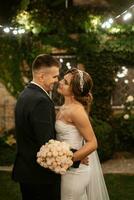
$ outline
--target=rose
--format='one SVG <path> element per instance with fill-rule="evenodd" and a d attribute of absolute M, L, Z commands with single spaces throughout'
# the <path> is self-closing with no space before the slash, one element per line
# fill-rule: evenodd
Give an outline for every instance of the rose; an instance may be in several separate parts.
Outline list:
<path fill-rule="evenodd" d="M 126 102 L 132 102 L 134 99 L 134 97 L 130 95 L 129 97 L 128 95 Z"/>
<path fill-rule="evenodd" d="M 39 163 L 42 167 L 47 168 L 48 168 L 56 173 L 63 174 L 64 174 L 69 167 L 73 164 L 72 160 L 73 154 L 70 148 L 69 144 L 55 140 L 49 140 L 49 142 L 42 146 L 37 154 L 37 163 Z"/>
<path fill-rule="evenodd" d="M 126 113 L 123 117 L 125 118 L 123 119 L 127 119 L 125 120 L 129 119 L 129 115 L 127 114 Z"/>

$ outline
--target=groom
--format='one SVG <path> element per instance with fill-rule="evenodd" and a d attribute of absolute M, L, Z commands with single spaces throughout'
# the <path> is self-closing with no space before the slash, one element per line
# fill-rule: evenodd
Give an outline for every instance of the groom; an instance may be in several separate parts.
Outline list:
<path fill-rule="evenodd" d="M 23 90 L 18 99 L 15 110 L 15 123 L 16 129 L 17 151 L 16 158 L 13 169 L 12 176 L 15 181 L 19 182 L 23 200 L 44 200 L 42 199 L 51 200 L 60 200 L 60 175 L 56 174 L 53 172 L 40 166 L 36 161 L 36 155 L 42 145 L 49 141 L 48 140 L 56 138 L 55 129 L 55 114 L 54 105 L 52 101 L 49 96 L 48 92 L 52 90 L 53 86 L 58 80 L 60 64 L 56 59 L 49 55 L 42 54 L 36 57 L 32 65 L 32 71 L 33 79 L 31 83 Z"/>

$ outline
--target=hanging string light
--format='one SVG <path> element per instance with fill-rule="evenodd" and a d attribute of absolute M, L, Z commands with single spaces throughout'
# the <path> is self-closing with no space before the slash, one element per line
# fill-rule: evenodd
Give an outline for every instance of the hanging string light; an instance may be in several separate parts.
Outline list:
<path fill-rule="evenodd" d="M 132 17 L 132 13 L 129 12 L 127 13 L 123 16 L 123 20 L 126 21 Z"/>
<path fill-rule="evenodd" d="M 8 27 L 0 25 L 0 28 L 3 32 L 9 34 L 7 33 L 11 33 L 15 35 L 20 34 L 24 34 L 25 33 L 25 29 L 21 28 L 12 27 Z"/>
<path fill-rule="evenodd" d="M 111 26 L 115 23 L 113 22 L 117 22 L 120 17 L 123 21 L 126 21 L 130 19 L 134 16 L 134 5 L 133 5 L 130 7 L 122 13 L 113 18 L 110 18 L 106 21 L 101 24 L 101 26 L 103 29 L 107 29 L 111 28 Z M 25 29 L 21 28 L 7 27 L 6 27 L 2 25 L 0 25 L 0 30 L 1 28 L 3 32 L 7 33 L 11 33 L 15 35 L 20 34 L 24 34 L 26 32 Z M 68 0 L 65 0 L 65 8 L 68 8 Z"/>
<path fill-rule="evenodd" d="M 101 25 L 102 28 L 107 28 L 105 29 L 111 28 L 112 24 L 117 21 L 118 21 L 119 17 L 120 18 L 124 21 L 126 21 L 132 18 L 134 14 L 133 15 L 134 11 L 134 5 L 133 5 L 130 7 L 122 13 L 114 18 L 111 18 L 106 21 L 102 24 Z"/>

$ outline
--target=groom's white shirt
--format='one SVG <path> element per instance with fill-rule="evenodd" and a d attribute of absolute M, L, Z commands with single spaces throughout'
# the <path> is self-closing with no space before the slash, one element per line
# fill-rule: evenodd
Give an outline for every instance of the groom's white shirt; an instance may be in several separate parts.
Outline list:
<path fill-rule="evenodd" d="M 33 81 L 31 81 L 31 83 L 36 85 L 42 89 L 49 97 L 50 99 L 50 96 L 48 92 L 40 85 Z"/>

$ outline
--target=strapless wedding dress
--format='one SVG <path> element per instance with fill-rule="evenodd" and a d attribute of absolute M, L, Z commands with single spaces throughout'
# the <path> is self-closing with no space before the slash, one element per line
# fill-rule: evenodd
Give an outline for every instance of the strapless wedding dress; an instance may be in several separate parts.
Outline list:
<path fill-rule="evenodd" d="M 67 170 L 66 174 L 62 175 L 61 182 L 61 200 L 109 200 L 109 198 L 102 171 L 100 163 L 98 156 L 97 151 L 95 151 L 89 155 L 89 165 L 80 164 L 79 168 L 74 168 L 72 167 L 68 170 Z M 77 128 L 72 124 L 68 124 L 60 120 L 57 120 L 55 126 L 57 134 L 57 140 L 67 142 L 73 149 L 77 149 L 77 150 L 81 148 L 83 144 L 83 138 L 80 134 Z"/>

